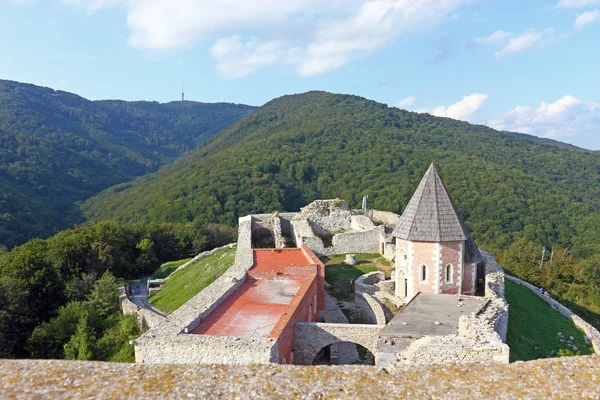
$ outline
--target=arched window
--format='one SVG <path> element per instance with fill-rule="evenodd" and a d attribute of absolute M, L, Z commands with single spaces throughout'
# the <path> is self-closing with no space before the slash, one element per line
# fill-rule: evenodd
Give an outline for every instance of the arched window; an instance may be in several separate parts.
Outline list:
<path fill-rule="evenodd" d="M 422 265 L 421 268 L 421 282 L 426 282 L 427 280 L 427 267 L 426 265 Z"/>
<path fill-rule="evenodd" d="M 445 279 L 447 283 L 453 282 L 452 281 L 452 266 L 451 264 L 447 264 L 445 270 Z"/>
<path fill-rule="evenodd" d="M 401 266 L 407 266 L 408 256 L 406 249 L 402 248 L 400 248 L 398 252 L 398 256 L 399 262 Z"/>

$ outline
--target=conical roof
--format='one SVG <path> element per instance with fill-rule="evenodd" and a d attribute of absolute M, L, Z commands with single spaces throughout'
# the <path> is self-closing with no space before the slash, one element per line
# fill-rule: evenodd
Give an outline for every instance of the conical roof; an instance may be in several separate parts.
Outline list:
<path fill-rule="evenodd" d="M 461 241 L 471 239 L 451 200 L 443 183 L 433 163 L 432 163 L 422 179 L 414 194 L 402 215 L 393 232 L 394 236 L 405 240 L 434 242 Z"/>

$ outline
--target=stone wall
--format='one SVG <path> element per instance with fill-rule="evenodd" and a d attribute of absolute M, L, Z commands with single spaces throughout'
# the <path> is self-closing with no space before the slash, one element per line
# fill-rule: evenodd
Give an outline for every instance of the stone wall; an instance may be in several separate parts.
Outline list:
<path fill-rule="evenodd" d="M 297 242 L 297 245 L 303 244 L 308 246 L 313 252 L 319 256 L 326 256 L 339 254 L 356 253 L 379 253 L 380 234 L 383 227 L 377 227 L 368 231 L 351 231 L 333 235 L 331 247 L 325 247 L 321 238 L 314 236 L 304 236 L 303 234 Z M 298 221 L 292 221 L 296 235 L 300 232 L 306 232 L 306 228 L 305 224 L 298 224 Z"/>
<path fill-rule="evenodd" d="M 125 294 L 121 294 L 119 299 L 122 312 L 125 315 L 132 314 L 136 315 L 139 327 L 144 331 L 153 328 L 163 322 L 164 318 L 160 315 L 148 309 L 139 307 L 135 304 L 129 300 L 129 299 Z"/>
<path fill-rule="evenodd" d="M 200 253 L 193 258 L 189 261 L 185 263 L 180 266 L 173 272 L 169 276 L 165 278 L 165 280 L 170 278 L 174 274 L 179 271 L 185 268 L 203 258 L 207 257 L 225 249 L 229 249 L 235 247 L 237 243 L 231 243 L 224 246 L 218 247 L 211 250 Z"/>
<path fill-rule="evenodd" d="M 590 341 L 596 354 L 600 354 L 600 332 L 590 324 L 585 321 L 574 313 L 569 309 L 553 299 L 539 294 L 539 288 L 529 283 L 518 278 L 506 275 L 506 278 L 512 281 L 522 285 L 528 288 L 536 294 L 536 295 L 549 304 L 558 312 L 570 319 L 577 327 L 583 331 Z"/>
<path fill-rule="evenodd" d="M 376 354 L 377 340 L 378 335 L 384 325 L 335 324 L 320 323 L 297 323 L 295 326 L 295 347 L 294 351 L 296 364 L 306 365 L 310 365 L 319 351 L 326 346 L 337 343 L 344 342 L 350 342 L 358 344 L 366 348 L 374 355 Z"/>
<path fill-rule="evenodd" d="M 404 350 L 396 354 L 396 364 L 434 364 L 457 363 L 501 363 L 505 364 L 509 362 L 509 347 L 505 344 L 508 324 L 508 307 L 504 295 L 504 272 L 490 253 L 480 251 L 486 262 L 485 291 L 486 302 L 479 312 L 472 315 L 462 315 L 459 320 L 459 331 L 453 334 L 442 336 L 428 336 L 408 343 Z"/>
<path fill-rule="evenodd" d="M 371 219 L 375 221 L 379 224 L 395 226 L 398 222 L 400 218 L 400 215 L 391 212 L 374 210 L 368 210 L 368 214 L 371 218 Z"/>
<path fill-rule="evenodd" d="M 351 219 L 352 213 L 348 205 L 344 200 L 338 199 L 331 199 L 329 200 L 316 200 L 301 209 L 300 216 L 308 220 L 315 234 L 320 235 L 332 235 L 339 232 L 351 229 Z"/>
<path fill-rule="evenodd" d="M 371 295 L 381 295 L 394 296 L 395 288 L 395 282 L 392 280 L 385 280 L 385 276 L 383 272 L 379 271 L 374 271 L 358 277 L 354 284 L 356 293 L 367 293 Z"/>
<path fill-rule="evenodd" d="M 135 355 L 137 363 L 160 364 L 234 364 L 239 365 L 277 363 L 279 359 L 276 342 L 267 338 L 254 338 L 185 334 L 172 337 L 156 337 L 151 341 L 139 339 L 135 341 Z"/>
<path fill-rule="evenodd" d="M 356 292 L 354 298 L 356 309 L 362 316 L 363 320 L 371 324 L 381 325 L 385 325 L 387 321 L 382 306 L 376 298 L 371 295 L 367 293 L 362 293 Z"/>
<path fill-rule="evenodd" d="M 223 360 L 236 359 L 237 353 L 245 348 L 244 341 L 238 338 L 228 339 L 223 339 L 223 342 L 213 343 L 203 335 L 195 335 L 185 333 L 192 330 L 209 314 L 215 309 L 230 295 L 242 285 L 246 278 L 246 272 L 254 263 L 251 245 L 251 217 L 240 218 L 238 233 L 238 247 L 236 251 L 235 262 L 225 273 L 197 295 L 171 314 L 159 324 L 134 341 L 136 356 L 136 362 L 153 363 L 206 362 L 223 362 Z M 261 362 L 277 354 L 277 349 L 272 349 L 275 342 L 269 342 L 271 347 L 259 346 L 256 341 L 256 362 Z M 234 341 L 240 345 L 230 345 L 229 340 Z M 250 352 L 254 351 L 252 345 L 246 350 Z M 184 354 L 192 348 L 192 354 Z M 248 360 L 253 357 L 248 356 Z"/>

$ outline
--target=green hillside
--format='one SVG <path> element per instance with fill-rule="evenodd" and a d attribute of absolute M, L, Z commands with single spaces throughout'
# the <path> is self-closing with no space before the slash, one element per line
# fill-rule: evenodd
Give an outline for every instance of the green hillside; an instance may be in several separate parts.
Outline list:
<path fill-rule="evenodd" d="M 73 94 L 32 85 L 0 80 L 0 244 L 10 248 L 33 237 L 47 236 L 82 220 L 75 203 L 84 200 L 108 187 L 154 171 L 184 154 L 249 113 L 254 107 L 231 104 L 207 104 L 192 102 L 175 102 L 164 104 L 152 102 L 90 101 Z"/>
<path fill-rule="evenodd" d="M 600 154 L 575 148 L 561 148 L 502 133 L 488 128 L 454 120 L 409 112 L 357 97 L 316 92 L 287 96 L 272 101 L 216 137 L 211 143 L 161 171 L 109 189 L 87 201 L 83 207 L 84 214 L 92 220 L 111 219 L 132 222 L 205 220 L 235 225 L 238 217 L 254 212 L 271 212 L 275 210 L 295 210 L 315 199 L 339 197 L 345 199 L 353 206 L 359 206 L 363 195 L 369 195 L 369 207 L 401 213 L 429 164 L 435 161 L 460 213 L 479 244 L 495 251 L 503 250 L 518 235 L 544 245 L 568 247 L 577 257 L 586 257 L 600 250 Z"/>

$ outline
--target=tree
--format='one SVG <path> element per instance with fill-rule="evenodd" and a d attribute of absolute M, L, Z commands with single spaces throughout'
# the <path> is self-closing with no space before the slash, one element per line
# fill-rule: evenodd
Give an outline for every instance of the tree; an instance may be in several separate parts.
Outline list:
<path fill-rule="evenodd" d="M 158 260 L 154 251 L 155 243 L 151 239 L 147 238 L 143 238 L 135 247 L 140 251 L 140 254 L 136 261 L 137 267 L 144 271 L 149 271 L 152 267 L 157 265 Z"/>
<path fill-rule="evenodd" d="M 75 333 L 71 338 L 64 346 L 65 358 L 72 360 L 93 360 L 96 341 L 96 339 L 92 328 L 88 326 L 88 320 L 87 315 L 79 319 Z"/>
<path fill-rule="evenodd" d="M 503 266 L 511 273 L 534 284 L 539 285 L 541 284 L 541 272 L 540 263 L 542 254 L 542 250 L 541 246 L 537 246 L 533 243 L 523 238 L 516 241 L 509 246 L 504 255 L 504 259 Z"/>
<path fill-rule="evenodd" d="M 69 342 L 77 330 L 78 325 L 83 318 L 90 322 L 95 321 L 97 326 L 100 320 L 91 316 L 88 304 L 82 301 L 72 301 L 59 309 L 57 317 L 54 318 L 37 326 L 28 340 L 27 349 L 31 357 L 35 358 L 52 359 L 61 359 L 65 358 L 64 346 Z"/>
<path fill-rule="evenodd" d="M 118 287 L 116 279 L 110 272 L 106 271 L 102 276 L 102 277 L 95 282 L 94 287 L 88 298 L 89 303 L 91 308 L 99 314 L 103 319 L 120 312 L 119 295 Z"/>

